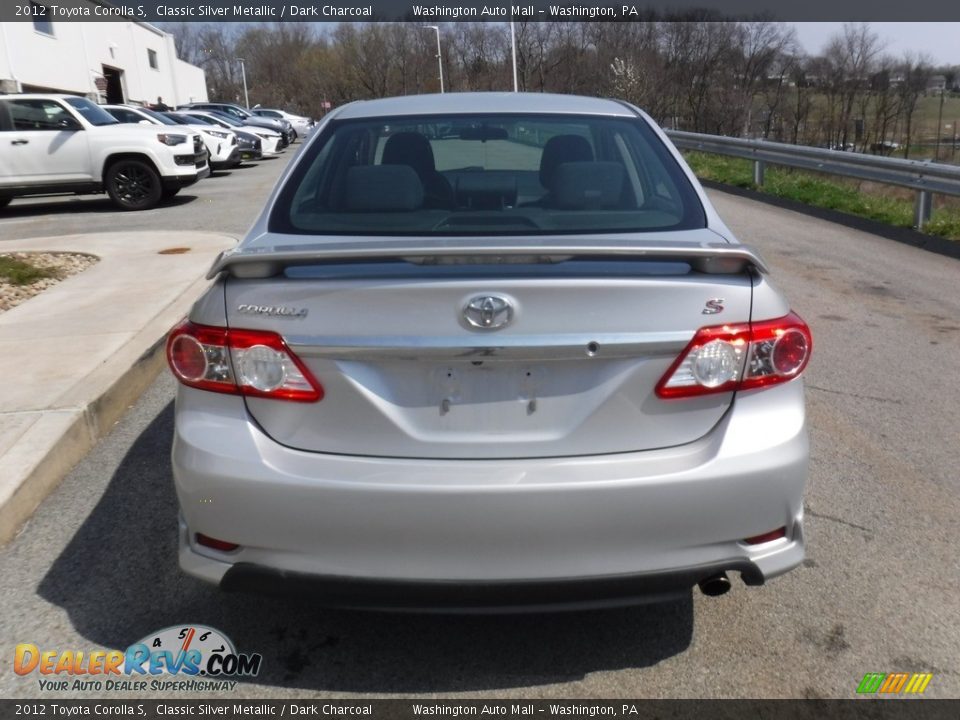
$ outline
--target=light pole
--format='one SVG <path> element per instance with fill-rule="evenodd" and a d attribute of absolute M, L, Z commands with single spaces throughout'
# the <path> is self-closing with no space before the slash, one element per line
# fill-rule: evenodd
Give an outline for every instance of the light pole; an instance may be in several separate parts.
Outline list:
<path fill-rule="evenodd" d="M 242 78 L 244 92 L 245 106 L 249 111 L 249 101 L 247 85 L 245 70 L 245 62 L 243 58 L 235 58 L 235 61 L 239 62 L 241 66 Z"/>
<path fill-rule="evenodd" d="M 513 21 L 510 22 L 511 37 L 512 59 L 514 93 L 519 91 L 518 84 L 517 59 L 516 52 L 516 43 L 515 26 Z"/>
<path fill-rule="evenodd" d="M 433 25 L 424 25 L 422 29 L 431 29 L 436 32 L 437 44 L 437 55 L 439 71 L 439 76 L 440 90 L 441 94 L 444 93 L 444 89 L 443 70 L 440 37 L 440 30 L 439 26 Z"/>

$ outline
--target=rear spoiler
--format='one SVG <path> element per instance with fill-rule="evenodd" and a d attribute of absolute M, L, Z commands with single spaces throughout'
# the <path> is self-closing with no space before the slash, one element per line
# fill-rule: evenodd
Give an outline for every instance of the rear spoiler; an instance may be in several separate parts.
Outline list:
<path fill-rule="evenodd" d="M 766 274 L 769 270 L 759 253 L 749 246 L 724 243 L 638 241 L 634 240 L 586 242 L 582 238 L 567 240 L 553 238 L 540 240 L 533 238 L 478 239 L 473 237 L 433 238 L 392 238 L 374 242 L 348 239 L 300 245 L 284 245 L 257 247 L 239 247 L 220 253 L 207 275 L 210 280 L 223 273 L 239 278 L 265 278 L 279 275 L 290 266 L 385 260 L 403 260 L 417 264 L 484 263 L 496 264 L 558 262 L 574 257 L 606 257 L 639 258 L 689 263 L 697 272 L 713 274 L 739 274 L 750 268 Z"/>

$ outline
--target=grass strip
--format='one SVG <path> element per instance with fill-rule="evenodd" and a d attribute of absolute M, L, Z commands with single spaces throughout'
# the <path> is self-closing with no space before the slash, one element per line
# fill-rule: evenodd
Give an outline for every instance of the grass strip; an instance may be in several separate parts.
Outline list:
<path fill-rule="evenodd" d="M 695 152 L 686 152 L 685 157 L 697 176 L 702 179 L 749 189 L 819 207 L 859 216 L 898 227 L 912 228 L 913 222 L 914 202 L 910 200 L 867 193 L 858 188 L 855 183 L 839 181 L 801 170 L 770 165 L 766 168 L 764 185 L 759 187 L 754 184 L 752 162 L 746 159 Z M 923 233 L 953 240 L 960 240 L 960 207 L 943 207 L 935 210 L 923 229 Z"/>

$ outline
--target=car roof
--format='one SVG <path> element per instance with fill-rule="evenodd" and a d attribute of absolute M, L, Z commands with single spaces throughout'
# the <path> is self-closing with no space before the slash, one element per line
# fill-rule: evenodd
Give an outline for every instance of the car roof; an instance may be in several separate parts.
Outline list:
<path fill-rule="evenodd" d="M 340 108 L 337 114 L 338 119 L 370 118 L 389 116 L 480 113 L 531 113 L 622 116 L 635 117 L 636 112 L 616 100 L 583 96 L 541 93 L 485 92 L 466 93 L 452 93 L 405 96 L 353 102 Z"/>
<path fill-rule="evenodd" d="M 6 99 L 10 100 L 19 99 L 57 99 L 61 100 L 70 99 L 88 99 L 83 96 L 65 93 L 11 93 L 7 94 L 0 94 L 0 99 Z"/>

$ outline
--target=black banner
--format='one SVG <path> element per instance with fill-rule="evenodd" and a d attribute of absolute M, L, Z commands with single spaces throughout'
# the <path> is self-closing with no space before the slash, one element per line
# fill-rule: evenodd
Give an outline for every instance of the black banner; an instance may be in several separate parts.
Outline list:
<path fill-rule="evenodd" d="M 550 718 L 635 718 L 639 720 L 778 720 L 862 720 L 956 720 L 960 715 L 960 700 L 890 699 L 876 700 L 506 700 L 463 701 L 453 700 L 163 700 L 0 700 L 0 719 L 29 717 L 66 718 L 90 716 L 132 718 L 210 717 L 236 718 L 256 717 L 291 718 L 329 717 L 395 720 L 422 718 Z"/>
<path fill-rule="evenodd" d="M 41 3 L 22 0 L 0 3 L 0 21 L 33 21 L 36 12 L 43 12 L 49 22 L 131 20 L 150 22 L 176 21 L 199 22 L 301 22 L 388 21 L 430 22 L 579 21 L 629 21 L 656 18 L 725 20 L 762 18 L 786 21 L 880 21 L 893 22 L 960 21 L 960 3 L 955 0 L 914 0 L 908 3 L 865 0 L 785 2 L 780 0 L 536 0 L 320 0 L 45 0 Z"/>

